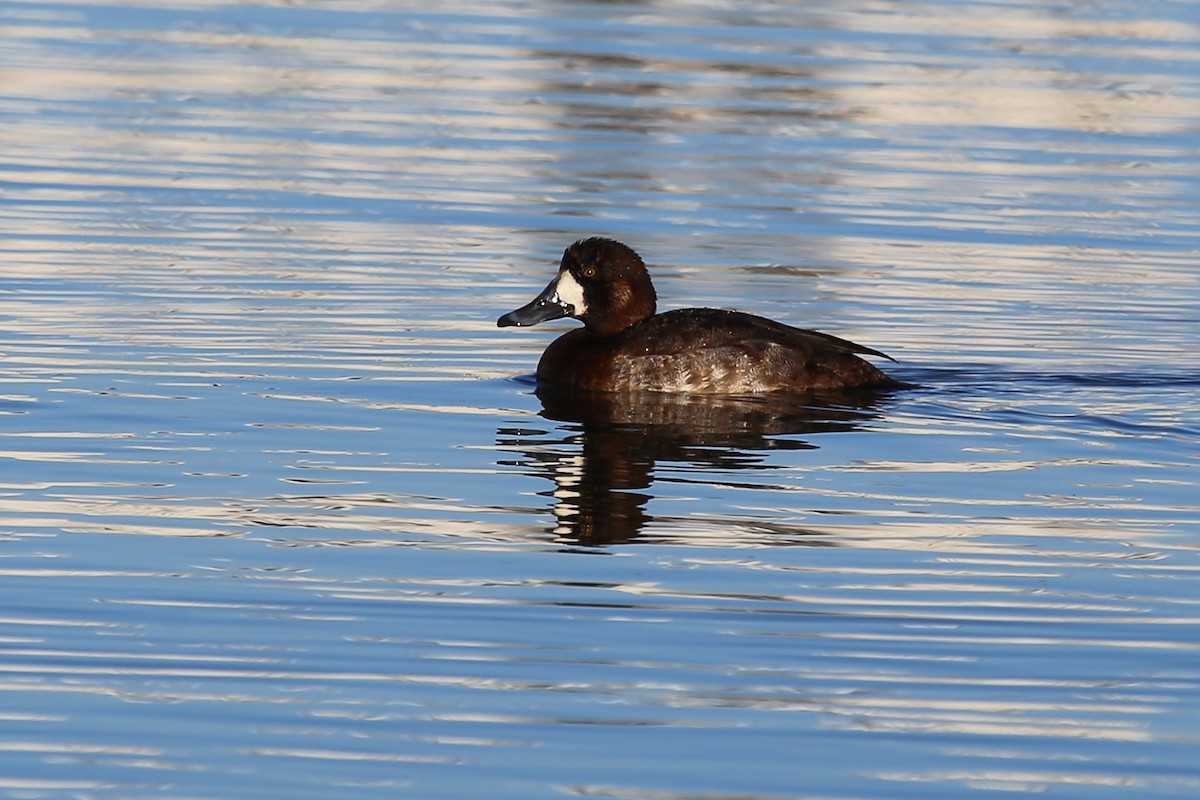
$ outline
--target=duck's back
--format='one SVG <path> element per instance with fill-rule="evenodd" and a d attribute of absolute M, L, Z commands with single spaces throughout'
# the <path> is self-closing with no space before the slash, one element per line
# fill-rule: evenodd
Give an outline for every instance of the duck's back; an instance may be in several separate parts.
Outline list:
<path fill-rule="evenodd" d="M 778 391 L 802 392 L 895 385 L 894 381 L 856 354 L 886 355 L 827 334 L 795 328 L 757 316 L 714 309 L 684 309 L 651 316 L 614 336 L 599 337 L 583 329 L 566 333 L 547 348 L 538 367 L 538 378 L 546 383 L 600 391 L 654 391 L 720 394 L 741 394 Z"/>

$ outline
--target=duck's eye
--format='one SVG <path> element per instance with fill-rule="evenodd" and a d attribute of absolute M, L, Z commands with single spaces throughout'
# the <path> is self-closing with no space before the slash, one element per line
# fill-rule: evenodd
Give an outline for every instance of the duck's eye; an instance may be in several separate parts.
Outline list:
<path fill-rule="evenodd" d="M 587 266 L 582 269 L 581 272 L 582 277 L 590 279 L 595 277 L 596 273 L 596 268 L 591 266 Z"/>

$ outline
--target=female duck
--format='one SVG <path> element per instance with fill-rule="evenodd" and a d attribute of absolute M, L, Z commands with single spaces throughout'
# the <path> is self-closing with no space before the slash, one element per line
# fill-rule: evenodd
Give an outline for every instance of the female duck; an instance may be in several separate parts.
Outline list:
<path fill-rule="evenodd" d="M 497 326 L 527 326 L 564 317 L 577 318 L 585 327 L 565 333 L 546 348 L 536 374 L 543 384 L 597 391 L 643 391 L 730 394 L 773 392 L 805 392 L 900 385 L 856 353 L 891 358 L 880 352 L 821 332 L 799 329 L 761 317 L 733 311 L 691 308 L 656 314 L 656 294 L 642 259 L 628 246 L 606 238 L 589 238 L 575 243 L 565 250 L 558 274 L 532 302 L 499 318 Z"/>

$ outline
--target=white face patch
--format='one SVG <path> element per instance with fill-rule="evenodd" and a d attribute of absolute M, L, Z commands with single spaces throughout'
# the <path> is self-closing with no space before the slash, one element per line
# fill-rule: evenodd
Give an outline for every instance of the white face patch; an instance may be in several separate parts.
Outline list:
<path fill-rule="evenodd" d="M 583 288 L 569 271 L 563 270 L 556 281 L 555 294 L 561 302 L 571 305 L 574 310 L 573 316 L 578 317 L 583 316 L 587 309 Z"/>

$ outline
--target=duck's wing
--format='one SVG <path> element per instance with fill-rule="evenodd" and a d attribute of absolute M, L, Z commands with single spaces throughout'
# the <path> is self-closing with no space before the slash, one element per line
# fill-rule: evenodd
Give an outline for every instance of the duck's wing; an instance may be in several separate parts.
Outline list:
<path fill-rule="evenodd" d="M 876 349 L 864 346 L 836 336 L 818 331 L 804 329 L 792 328 L 798 334 L 802 334 L 807 338 L 811 337 L 814 341 L 818 341 L 828 346 L 832 346 L 844 352 L 877 356 L 895 362 L 894 358 Z"/>
<path fill-rule="evenodd" d="M 730 346 L 743 342 L 768 341 L 798 350 L 803 349 L 814 351 L 829 350 L 840 352 L 876 356 L 896 361 L 885 353 L 827 333 L 794 327 L 765 318 L 740 312 L 702 308 L 693 308 L 665 312 L 642 321 L 626 332 L 644 353 L 661 355 L 707 348 Z"/>

